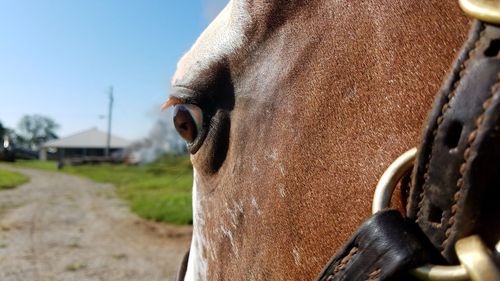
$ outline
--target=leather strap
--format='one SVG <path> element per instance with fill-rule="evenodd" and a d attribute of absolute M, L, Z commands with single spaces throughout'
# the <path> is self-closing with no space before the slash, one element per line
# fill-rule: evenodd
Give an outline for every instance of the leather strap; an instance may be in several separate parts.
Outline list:
<path fill-rule="evenodd" d="M 439 93 L 425 129 L 423 142 L 420 147 L 415 166 L 408 210 L 408 217 L 416 221 L 426 235 L 449 263 L 458 263 L 453 245 L 458 239 L 474 234 L 479 234 L 487 245 L 492 249 L 500 238 L 500 192 L 500 63 L 499 55 L 500 47 L 500 28 L 492 25 L 476 22 L 450 76 Z"/>
<path fill-rule="evenodd" d="M 407 274 L 410 269 L 428 262 L 440 262 L 439 254 L 414 222 L 401 216 L 397 210 L 386 210 L 377 213 L 365 222 L 339 252 L 331 259 L 317 278 L 318 281 L 350 280 L 360 281 L 365 280 L 415 280 Z"/>

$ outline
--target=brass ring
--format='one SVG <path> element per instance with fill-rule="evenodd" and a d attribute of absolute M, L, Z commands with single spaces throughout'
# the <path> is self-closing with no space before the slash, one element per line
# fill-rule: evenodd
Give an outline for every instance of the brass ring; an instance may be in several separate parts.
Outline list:
<path fill-rule="evenodd" d="M 500 24 L 500 1 L 482 0 L 459 0 L 459 5 L 464 12 L 468 15 L 472 17 L 488 23 L 496 24 Z"/>
<path fill-rule="evenodd" d="M 404 153 L 395 160 L 386 170 L 381 177 L 376 187 L 373 200 L 372 207 L 372 214 L 374 214 L 381 210 L 389 207 L 391 198 L 395 188 L 401 179 L 413 166 L 417 151 L 415 147 Z"/>
<path fill-rule="evenodd" d="M 412 148 L 401 155 L 388 167 L 381 177 L 376 187 L 372 205 L 372 214 L 390 207 L 390 201 L 395 188 L 403 176 L 412 168 L 417 152 L 417 148 Z M 462 265 L 454 266 L 433 265 L 429 264 L 410 270 L 410 273 L 421 280 L 438 281 L 461 281 L 470 280 L 466 269 Z"/>

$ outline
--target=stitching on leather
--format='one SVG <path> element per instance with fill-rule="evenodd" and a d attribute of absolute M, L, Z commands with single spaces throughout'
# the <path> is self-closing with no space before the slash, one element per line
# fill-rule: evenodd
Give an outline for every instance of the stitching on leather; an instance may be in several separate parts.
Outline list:
<path fill-rule="evenodd" d="M 331 277 L 332 277 L 344 269 L 349 263 L 352 259 L 357 253 L 358 252 L 358 248 L 357 247 L 353 247 L 349 252 L 335 267 L 332 273 L 328 276 L 327 281 Z M 330 279 L 330 280 L 334 280 L 332 279 Z"/>
<path fill-rule="evenodd" d="M 461 189 L 463 185 L 463 178 L 466 171 L 467 163 L 469 160 L 471 147 L 477 136 L 477 132 L 481 127 L 483 123 L 484 119 L 484 115 L 487 110 L 491 105 L 495 93 L 497 93 L 500 89 L 500 73 L 497 73 L 497 79 L 495 84 L 491 88 L 490 92 L 490 96 L 484 101 L 482 106 L 483 110 L 481 114 L 476 118 L 475 123 L 475 127 L 468 136 L 466 149 L 464 151 L 464 160 L 460 166 L 459 169 L 460 176 L 456 184 L 457 190 L 454 194 L 453 199 L 453 204 L 451 207 L 451 216 L 445 232 L 445 238 L 441 245 L 443 250 L 441 252 L 443 253 L 445 245 L 447 244 L 451 234 L 451 230 L 455 223 L 455 216 L 457 212 L 458 206 L 458 202 L 461 196 Z"/>
<path fill-rule="evenodd" d="M 482 24 L 478 32 L 480 34 L 472 49 L 467 53 L 467 56 L 463 63 L 460 66 L 459 74 L 456 80 L 454 81 L 451 89 L 446 97 L 446 101 L 441 108 L 440 113 L 436 120 L 436 125 L 434 130 L 432 134 L 433 136 L 431 140 L 429 145 L 432 149 L 438 130 L 444 118 L 443 117 L 449 108 L 449 104 L 451 100 L 455 95 L 457 89 L 460 82 L 463 77 L 465 70 L 470 61 L 474 56 L 480 43 L 480 39 L 485 31 L 485 26 L 486 25 Z M 424 180 L 422 184 L 422 190 L 419 196 L 419 202 L 417 205 L 417 217 L 416 222 L 418 223 L 423 216 L 422 211 L 423 200 L 425 196 L 424 187 L 429 179 L 429 165 L 431 161 L 433 156 L 431 151 L 427 156 L 423 178 Z"/>
<path fill-rule="evenodd" d="M 376 269 L 370 273 L 367 280 L 365 281 L 375 281 L 379 279 L 379 276 L 381 272 L 381 269 L 379 268 L 377 269 Z"/>

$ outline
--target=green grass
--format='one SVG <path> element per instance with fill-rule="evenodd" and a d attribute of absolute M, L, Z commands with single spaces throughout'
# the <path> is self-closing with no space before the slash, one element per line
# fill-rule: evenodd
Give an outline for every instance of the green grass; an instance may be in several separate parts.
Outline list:
<path fill-rule="evenodd" d="M 0 170 L 0 190 L 9 189 L 13 188 L 17 186 L 27 182 L 29 178 L 19 173 L 10 171 Z"/>
<path fill-rule="evenodd" d="M 9 165 L 22 167 L 38 169 L 46 170 L 51 171 L 57 171 L 57 162 L 53 161 L 48 161 L 28 160 L 16 160 L 18 161 L 12 163 L 8 163 Z"/>
<path fill-rule="evenodd" d="M 142 166 L 112 165 L 113 164 L 70 166 L 65 166 L 62 172 L 83 176 L 99 182 L 113 183 L 117 188 L 118 195 L 129 202 L 131 210 L 146 219 L 176 224 L 192 224 L 191 192 L 192 180 L 192 168 L 188 156 L 182 156 L 164 156 L 155 162 Z M 53 171 L 57 171 L 56 162 L 27 161 L 18 161 L 12 165 Z"/>

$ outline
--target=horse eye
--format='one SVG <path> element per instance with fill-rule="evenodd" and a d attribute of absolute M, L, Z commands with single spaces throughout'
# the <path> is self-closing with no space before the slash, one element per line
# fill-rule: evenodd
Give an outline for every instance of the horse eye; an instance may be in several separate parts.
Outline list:
<path fill-rule="evenodd" d="M 179 104 L 174 107 L 173 121 L 176 129 L 180 136 L 189 143 L 191 143 L 196 139 L 200 132 L 203 121 L 203 117 L 202 110 L 198 106 L 191 104 Z"/>

